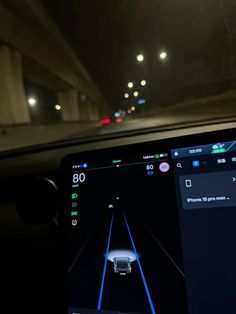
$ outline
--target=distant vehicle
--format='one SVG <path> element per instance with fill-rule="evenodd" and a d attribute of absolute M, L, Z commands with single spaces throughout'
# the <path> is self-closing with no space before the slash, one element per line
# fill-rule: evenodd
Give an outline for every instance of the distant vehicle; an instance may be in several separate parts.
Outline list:
<path fill-rule="evenodd" d="M 119 203 L 120 197 L 118 196 L 112 196 L 109 203 L 108 202 L 107 208 L 109 209 L 113 209 L 113 212 L 119 210 L 120 208 L 120 201 Z"/>
<path fill-rule="evenodd" d="M 111 124 L 111 119 L 109 118 L 104 118 L 100 120 L 101 125 L 107 125 Z"/>
<path fill-rule="evenodd" d="M 119 273 L 121 275 L 126 275 L 127 273 L 131 273 L 131 260 L 127 257 L 115 257 L 114 260 L 114 271 L 115 273 Z"/>
<path fill-rule="evenodd" d="M 115 118 L 115 122 L 118 123 L 120 123 L 124 120 L 120 117 L 116 117 L 118 118 Z"/>

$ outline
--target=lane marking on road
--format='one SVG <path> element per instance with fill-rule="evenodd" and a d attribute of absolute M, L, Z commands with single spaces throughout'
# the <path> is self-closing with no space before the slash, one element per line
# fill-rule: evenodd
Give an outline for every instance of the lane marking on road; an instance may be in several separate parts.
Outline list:
<path fill-rule="evenodd" d="M 133 248 L 135 254 L 137 259 L 138 266 L 140 271 L 144 286 L 147 296 L 151 310 L 151 312 L 152 314 L 156 314 L 156 313 L 151 297 L 147 284 L 144 274 L 139 258 L 139 256 L 136 249 L 132 235 L 129 227 L 128 222 L 124 213 L 123 214 L 124 218 L 128 231 Z"/>
<path fill-rule="evenodd" d="M 185 274 L 184 273 L 174 260 L 163 246 L 160 242 L 155 236 L 147 225 L 140 219 L 140 221 L 141 221 L 148 232 L 153 238 L 154 240 L 158 245 L 161 249 L 171 262 L 181 275 L 181 276 L 185 278 Z"/>
<path fill-rule="evenodd" d="M 68 272 L 69 274 L 76 263 L 80 255 L 86 246 L 94 230 L 92 230 L 86 239 L 83 245 L 77 254 L 74 260 L 68 270 Z"/>
<path fill-rule="evenodd" d="M 101 284 L 99 297 L 97 310 L 100 311 L 101 309 L 102 298 L 103 294 L 104 284 L 106 272 L 107 263 L 108 259 L 108 256 L 110 244 L 111 235 L 112 231 L 113 221 L 114 216 L 112 213 L 112 216 L 110 226 L 108 238 L 107 247 L 105 257 L 105 259 L 103 271 Z"/>

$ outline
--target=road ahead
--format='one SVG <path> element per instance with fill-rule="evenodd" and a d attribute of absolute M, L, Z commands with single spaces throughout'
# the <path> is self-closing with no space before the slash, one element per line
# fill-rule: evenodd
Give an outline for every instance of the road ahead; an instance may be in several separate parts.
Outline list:
<path fill-rule="evenodd" d="M 70 139 L 79 139 L 85 137 L 102 135 L 133 130 L 139 130 L 147 128 L 151 128 L 172 125 L 188 121 L 197 122 L 203 120 L 212 119 L 236 117 L 235 102 L 221 103 L 222 102 L 207 104 L 204 103 L 196 106 L 193 104 L 181 104 L 160 109 L 144 116 L 125 120 L 120 124 L 113 123 L 110 125 L 102 127 L 99 122 L 87 123 L 63 123 L 48 125 L 29 125 L 9 127 L 0 127 L 0 149 L 1 151 L 41 144 Z"/>

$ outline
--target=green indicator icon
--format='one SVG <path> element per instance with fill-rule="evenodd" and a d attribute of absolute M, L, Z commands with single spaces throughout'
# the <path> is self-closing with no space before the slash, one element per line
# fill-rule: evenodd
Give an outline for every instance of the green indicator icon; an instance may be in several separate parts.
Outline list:
<path fill-rule="evenodd" d="M 222 153 L 226 152 L 226 149 L 224 148 L 221 148 L 217 149 L 212 150 L 211 154 L 212 153 L 213 154 Z"/>
<path fill-rule="evenodd" d="M 155 154 L 154 156 L 156 159 L 160 158 L 160 155 L 159 154 Z"/>
<path fill-rule="evenodd" d="M 78 215 L 78 211 L 72 211 L 71 214 L 71 216 L 77 216 Z"/>
<path fill-rule="evenodd" d="M 121 163 L 122 160 L 120 159 L 115 160 L 111 161 L 113 162 L 113 164 Z"/>
<path fill-rule="evenodd" d="M 71 197 L 73 198 L 71 199 L 77 199 L 78 198 L 78 194 L 77 193 L 73 193 Z"/>

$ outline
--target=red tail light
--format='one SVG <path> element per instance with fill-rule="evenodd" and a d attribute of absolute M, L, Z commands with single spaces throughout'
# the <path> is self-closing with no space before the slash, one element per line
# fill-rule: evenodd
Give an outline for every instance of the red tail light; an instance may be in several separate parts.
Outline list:
<path fill-rule="evenodd" d="M 119 117 L 115 119 L 116 123 L 120 123 L 124 120 L 123 119 Z"/>
<path fill-rule="evenodd" d="M 102 124 L 100 125 L 106 125 L 111 123 L 111 122 L 110 118 L 103 118 L 105 119 L 101 119 L 100 123 Z"/>

